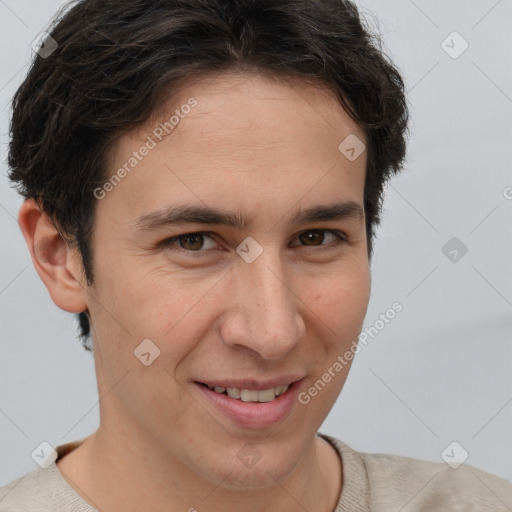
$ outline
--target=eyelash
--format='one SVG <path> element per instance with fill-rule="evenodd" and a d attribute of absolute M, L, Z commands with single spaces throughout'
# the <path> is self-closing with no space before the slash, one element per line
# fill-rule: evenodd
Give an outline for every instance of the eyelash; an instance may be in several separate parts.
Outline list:
<path fill-rule="evenodd" d="M 191 250 L 180 247 L 175 244 L 179 239 L 194 235 L 205 235 L 213 240 L 212 233 L 208 232 L 192 232 L 165 239 L 160 245 L 166 248 L 171 246 L 173 251 L 181 252 L 191 257 L 200 257 L 201 253 L 207 252 L 213 249 L 205 250 L 200 249 L 196 251 Z M 321 250 L 331 249 L 340 245 L 348 242 L 345 234 L 336 230 L 326 229 L 311 229 L 299 233 L 296 238 L 297 238 L 301 235 L 314 232 L 329 233 L 333 234 L 337 239 L 337 240 L 328 244 L 322 244 L 318 246 L 307 246 L 303 245 L 303 247 L 312 248 L 316 249 L 316 251 Z"/>

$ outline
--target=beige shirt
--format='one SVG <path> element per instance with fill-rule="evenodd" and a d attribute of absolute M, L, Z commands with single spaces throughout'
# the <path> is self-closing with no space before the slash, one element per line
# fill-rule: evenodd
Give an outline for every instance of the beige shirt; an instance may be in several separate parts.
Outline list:
<path fill-rule="evenodd" d="M 355 451 L 341 441 L 326 435 L 318 434 L 332 444 L 341 457 L 343 470 L 343 486 L 338 504 L 333 512 L 431 512 L 440 511 L 458 512 L 512 512 L 512 484 L 506 480 L 465 464 L 453 469 L 445 463 L 430 462 L 394 455 L 362 453 Z M 65 480 L 54 462 L 46 469 L 38 468 L 0 488 L 0 512 L 92 512 L 96 511 Z M 79 445 L 79 441 L 56 447 L 59 459 Z"/>

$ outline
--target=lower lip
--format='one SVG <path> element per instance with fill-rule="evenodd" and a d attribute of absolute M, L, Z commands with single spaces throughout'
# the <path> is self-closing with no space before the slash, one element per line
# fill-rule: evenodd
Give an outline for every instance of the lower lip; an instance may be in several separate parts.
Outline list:
<path fill-rule="evenodd" d="M 241 400 L 231 398 L 224 394 L 220 394 L 194 381 L 194 383 L 209 401 L 213 403 L 216 410 L 220 411 L 232 421 L 242 427 L 247 428 L 260 429 L 272 426 L 286 418 L 297 401 L 297 397 L 300 381 L 292 383 L 285 393 L 274 399 L 273 401 L 264 403 L 258 402 L 244 402 Z"/>

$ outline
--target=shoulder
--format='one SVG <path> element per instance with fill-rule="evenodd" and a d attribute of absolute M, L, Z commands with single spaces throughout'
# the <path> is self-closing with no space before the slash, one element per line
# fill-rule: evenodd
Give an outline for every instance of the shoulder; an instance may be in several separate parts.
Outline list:
<path fill-rule="evenodd" d="M 68 483 L 61 474 L 56 463 L 54 462 L 46 468 L 39 467 L 14 480 L 0 488 L 0 512 L 48 512 L 72 510 L 76 512 L 95 512 Z M 55 447 L 59 458 L 76 448 L 83 441 L 75 441 Z"/>
<path fill-rule="evenodd" d="M 372 510 L 381 511 L 394 509 L 406 512 L 417 512 L 443 510 L 472 512 L 481 511 L 507 512 L 512 510 L 512 484 L 506 480 L 464 463 L 455 469 L 443 462 L 432 462 L 396 455 L 357 452 L 339 440 L 331 437 L 342 457 L 346 456 L 350 460 L 357 458 L 361 463 L 358 478 L 368 489 Z M 348 478 L 354 479 L 354 475 Z"/>
<path fill-rule="evenodd" d="M 48 500 L 51 496 L 51 490 L 45 486 L 43 469 L 34 469 L 34 470 L 12 481 L 4 486 L 0 487 L 0 512 L 25 512 L 28 510 L 48 510 L 44 506 L 44 502 Z"/>
<path fill-rule="evenodd" d="M 373 489 L 371 493 L 376 503 L 387 500 L 392 497 L 402 507 L 406 502 L 411 510 L 415 510 L 415 503 L 418 507 L 417 510 L 432 510 L 433 505 L 451 510 L 480 511 L 506 511 L 512 509 L 512 484 L 501 478 L 466 464 L 462 464 L 456 470 L 444 463 L 430 462 L 401 456 L 381 454 L 361 454 Z"/>

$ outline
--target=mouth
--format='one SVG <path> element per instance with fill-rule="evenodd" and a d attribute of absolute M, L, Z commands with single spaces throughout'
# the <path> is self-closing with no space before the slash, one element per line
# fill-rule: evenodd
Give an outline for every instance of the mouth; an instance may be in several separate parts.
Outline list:
<path fill-rule="evenodd" d="M 199 382 L 197 383 L 207 388 L 216 393 L 225 395 L 230 398 L 244 402 L 255 402 L 266 403 L 274 401 L 277 398 L 285 393 L 289 389 L 291 384 L 283 385 L 261 390 L 219 386 L 210 386 L 204 383 Z"/>
<path fill-rule="evenodd" d="M 231 423 L 235 423 L 239 427 L 253 429 L 262 429 L 270 427 L 282 421 L 290 414 L 297 403 L 297 395 L 305 377 L 283 378 L 274 381 L 260 382 L 252 380 L 221 382 L 203 382 L 197 381 L 193 382 L 199 392 L 199 398 L 212 412 L 214 416 L 221 415 Z"/>

